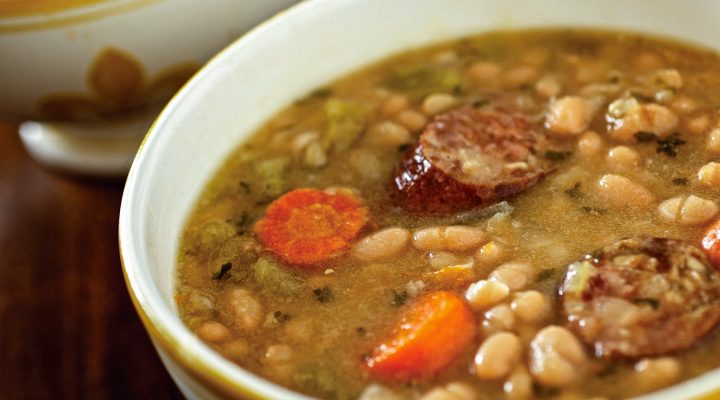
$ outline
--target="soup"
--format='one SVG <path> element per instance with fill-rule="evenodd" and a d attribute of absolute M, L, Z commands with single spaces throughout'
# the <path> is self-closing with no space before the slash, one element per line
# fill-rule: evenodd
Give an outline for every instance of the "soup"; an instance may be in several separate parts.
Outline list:
<path fill-rule="evenodd" d="M 720 152 L 719 92 L 710 89 L 720 84 L 717 54 L 678 43 L 626 33 L 579 30 L 536 30 L 491 33 L 399 54 L 310 93 L 282 111 L 235 151 L 205 190 L 186 228 L 179 252 L 176 297 L 181 318 L 206 344 L 250 371 L 299 392 L 327 399 L 527 399 L 624 398 L 659 389 L 718 367 L 720 304 L 720 232 L 716 225 L 720 164 L 713 162 Z"/>

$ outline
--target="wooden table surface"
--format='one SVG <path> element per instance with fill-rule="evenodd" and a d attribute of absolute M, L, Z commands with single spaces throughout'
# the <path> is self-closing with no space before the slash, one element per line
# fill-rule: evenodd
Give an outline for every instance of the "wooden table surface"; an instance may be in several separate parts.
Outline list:
<path fill-rule="evenodd" d="M 117 221 L 123 187 L 121 183 L 103 183 L 74 180 L 53 175 L 34 164 L 23 149 L 13 125 L 0 122 L 0 399 L 173 399 L 182 397 L 163 367 L 133 308 L 125 286 L 119 261 L 117 241 Z"/>

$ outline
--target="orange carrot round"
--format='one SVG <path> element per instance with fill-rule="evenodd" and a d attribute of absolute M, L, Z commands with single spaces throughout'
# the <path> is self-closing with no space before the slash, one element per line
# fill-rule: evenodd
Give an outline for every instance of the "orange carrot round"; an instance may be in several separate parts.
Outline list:
<path fill-rule="evenodd" d="M 706 232 L 702 240 L 701 244 L 708 258 L 715 267 L 720 269 L 720 220 L 719 220 L 711 226 Z"/>
<path fill-rule="evenodd" d="M 254 230 L 261 243 L 270 251 L 286 263 L 301 266 L 308 266 L 332 259 L 348 250 L 352 241 L 356 239 L 368 220 L 368 211 L 359 198 L 348 191 L 324 191 L 316 189 L 296 189 L 278 198 L 269 205 L 263 218 L 255 224 Z"/>
<path fill-rule="evenodd" d="M 375 348 L 370 357 L 366 359 L 366 365 L 372 375 L 376 378 L 389 381 L 400 381 L 424 379 L 433 376 L 449 365 L 475 337 L 475 323 L 472 312 L 460 296 L 451 292 L 440 291 L 428 294 L 420 298 L 407 312 L 392 337 Z"/>

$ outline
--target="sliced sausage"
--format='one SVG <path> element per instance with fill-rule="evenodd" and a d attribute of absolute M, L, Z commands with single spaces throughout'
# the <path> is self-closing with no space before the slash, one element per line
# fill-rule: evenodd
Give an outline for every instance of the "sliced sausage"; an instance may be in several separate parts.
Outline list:
<path fill-rule="evenodd" d="M 394 196 L 398 203 L 409 211 L 423 213 L 445 213 L 467 209 L 475 206 L 487 204 L 519 192 L 531 186 L 552 169 L 551 163 L 544 155 L 551 147 L 546 136 L 521 114 L 498 107 L 487 107 L 483 108 L 466 107 L 438 115 L 424 130 L 417 145 L 409 151 L 394 175 L 392 184 Z"/>
<path fill-rule="evenodd" d="M 566 318 L 566 325 L 594 348 L 597 356 L 609 358 L 636 358 L 661 355 L 688 348 L 720 322 L 720 272 L 712 266 L 701 249 L 685 241 L 665 238 L 637 237 L 615 242 L 570 265 L 560 290 L 562 310 Z"/>

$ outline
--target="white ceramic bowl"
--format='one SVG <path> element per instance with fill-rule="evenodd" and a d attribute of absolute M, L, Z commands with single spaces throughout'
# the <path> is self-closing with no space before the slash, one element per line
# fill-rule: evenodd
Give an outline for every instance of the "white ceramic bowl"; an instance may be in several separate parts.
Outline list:
<path fill-rule="evenodd" d="M 399 51 L 489 30 L 546 26 L 584 26 L 623 29 L 676 37 L 714 48 L 720 48 L 720 2 L 697 0 L 607 0 L 600 2 L 582 2 L 574 0 L 533 1 L 507 0 L 316 0 L 302 3 L 252 31 L 217 56 L 172 100 L 151 129 L 132 167 L 123 198 L 120 219 L 120 245 L 128 287 L 140 315 L 168 369 L 186 395 L 200 398 L 245 396 L 275 399 L 303 398 L 251 374 L 217 354 L 192 334 L 178 318 L 174 301 L 175 264 L 181 231 L 202 189 L 232 150 L 265 121 L 288 104 L 316 87 Z M 718 398 L 720 394 L 720 369 L 648 397 L 657 400 L 696 398 Z"/>

